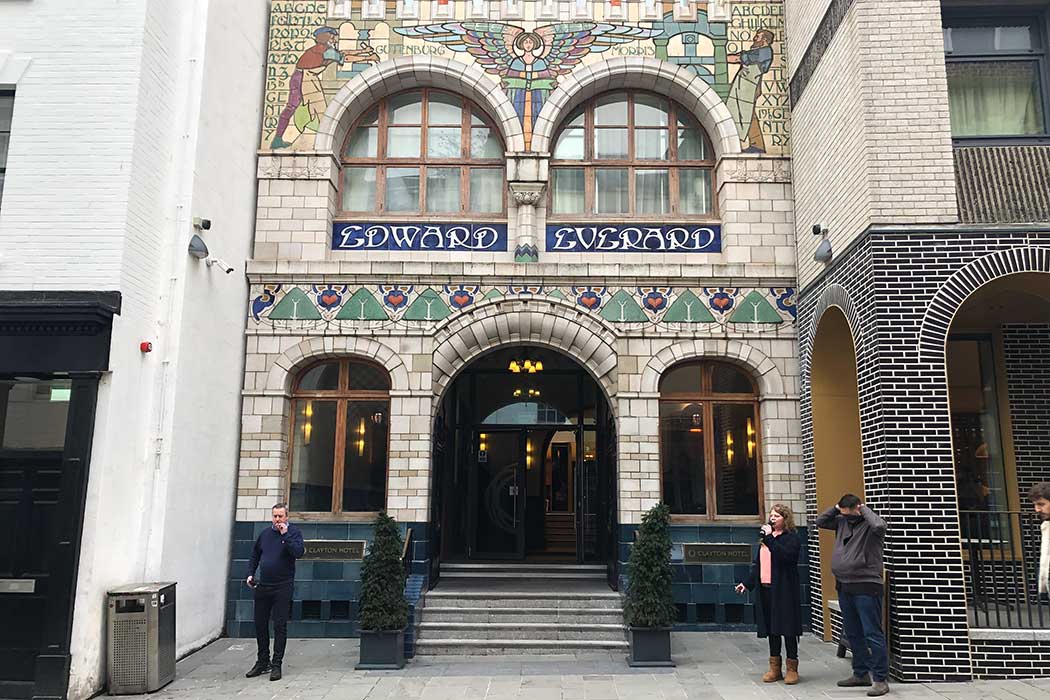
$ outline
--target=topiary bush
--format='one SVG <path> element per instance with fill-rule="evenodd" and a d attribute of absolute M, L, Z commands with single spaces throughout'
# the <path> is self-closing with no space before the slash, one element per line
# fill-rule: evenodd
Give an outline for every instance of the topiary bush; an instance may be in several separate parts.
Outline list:
<path fill-rule="evenodd" d="M 408 621 L 408 605 L 404 597 L 406 575 L 401 558 L 403 546 L 403 541 L 396 521 L 385 513 L 380 512 L 375 522 L 373 539 L 362 565 L 360 628 L 369 631 L 387 631 L 404 629 Z"/>
<path fill-rule="evenodd" d="M 628 584 L 624 609 L 627 625 L 641 628 L 662 628 L 671 626 L 675 619 L 676 613 L 672 594 L 671 541 L 669 527 L 669 506 L 659 502 L 643 516 L 637 539 L 632 548 L 627 566 Z"/>

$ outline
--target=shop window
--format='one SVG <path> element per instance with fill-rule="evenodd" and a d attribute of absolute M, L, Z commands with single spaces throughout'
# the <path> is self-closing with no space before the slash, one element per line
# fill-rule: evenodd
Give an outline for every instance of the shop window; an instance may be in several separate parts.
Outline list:
<path fill-rule="evenodd" d="M 456 95 L 435 90 L 423 89 L 399 94 L 383 99 L 360 119 L 351 130 L 343 150 L 343 176 L 341 188 L 341 208 L 344 213 L 369 214 L 387 214 L 393 217 L 420 215 L 433 216 L 467 214 L 481 216 L 502 214 L 505 210 L 504 150 L 499 131 L 491 120 L 474 104 Z"/>
<path fill-rule="evenodd" d="M 598 215 L 656 220 L 686 216 L 709 217 L 715 214 L 713 177 L 714 155 L 708 136 L 687 110 L 663 97 L 643 92 L 616 92 L 598 96 L 576 109 L 557 132 L 551 165 L 551 190 L 549 208 L 551 218 L 584 217 Z"/>
<path fill-rule="evenodd" d="M 663 499 L 676 515 L 702 516 L 708 519 L 756 519 L 761 512 L 761 487 L 758 409 L 758 397 L 751 378 L 733 365 L 715 362 L 690 362 L 675 366 L 665 373 L 660 384 L 660 448 Z"/>
<path fill-rule="evenodd" d="M 1047 69 L 1045 46 L 1045 19 L 1028 16 L 958 16 L 946 15 L 944 37 L 952 135 L 955 139 L 974 139 L 1032 137 L 1046 136 L 1047 97 L 1046 93 Z"/>
<path fill-rule="evenodd" d="M 310 513 L 377 512 L 385 508 L 390 400 L 390 380 L 385 370 L 368 362 L 348 359 L 326 361 L 307 368 L 297 378 L 292 401 L 291 472 L 288 502 L 293 512 Z"/>
<path fill-rule="evenodd" d="M 0 90 L 0 204 L 2 204 L 3 191 L 6 172 L 7 157 L 11 133 L 11 128 L 13 112 L 14 92 Z"/>

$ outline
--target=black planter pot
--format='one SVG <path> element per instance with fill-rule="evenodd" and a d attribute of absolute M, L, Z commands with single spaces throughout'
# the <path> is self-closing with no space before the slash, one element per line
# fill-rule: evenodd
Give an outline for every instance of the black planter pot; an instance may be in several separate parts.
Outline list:
<path fill-rule="evenodd" d="M 359 661 L 354 669 L 361 670 L 394 670 L 401 669 L 405 666 L 404 645 L 404 630 L 376 631 L 368 631 L 362 630 L 360 634 L 360 652 Z"/>
<path fill-rule="evenodd" d="M 634 667 L 671 667 L 676 666 L 671 659 L 671 628 L 647 628 L 629 627 L 628 632 L 630 653 L 628 657 L 628 665 Z"/>

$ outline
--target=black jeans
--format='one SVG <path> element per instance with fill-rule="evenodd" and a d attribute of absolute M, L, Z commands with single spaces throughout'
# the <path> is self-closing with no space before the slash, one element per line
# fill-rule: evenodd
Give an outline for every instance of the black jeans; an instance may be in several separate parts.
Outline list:
<path fill-rule="evenodd" d="M 786 647 L 787 659 L 798 660 L 798 637 L 768 634 L 769 654 L 772 658 L 781 656 L 782 650 L 782 638 Z M 760 602 L 767 628 L 771 625 L 771 595 L 769 586 L 762 585 L 760 588 Z"/>
<path fill-rule="evenodd" d="M 269 626 L 272 618 L 274 629 L 274 647 L 272 659 L 273 664 L 282 664 L 287 640 L 287 623 L 289 618 L 293 588 L 292 582 L 272 586 L 261 584 L 255 588 L 254 598 L 255 602 L 254 612 L 258 650 L 258 660 L 265 663 L 270 660 L 269 649 Z"/>

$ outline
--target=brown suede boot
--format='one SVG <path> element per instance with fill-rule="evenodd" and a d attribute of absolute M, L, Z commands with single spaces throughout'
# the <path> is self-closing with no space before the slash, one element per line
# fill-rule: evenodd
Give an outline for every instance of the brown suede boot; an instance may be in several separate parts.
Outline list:
<path fill-rule="evenodd" d="M 786 684 L 791 685 L 797 684 L 799 680 L 798 671 L 798 659 L 786 659 L 786 673 L 784 679 Z"/>
<path fill-rule="evenodd" d="M 768 683 L 775 682 L 783 679 L 782 670 L 782 658 L 778 656 L 776 657 L 769 657 L 769 671 L 764 674 L 761 681 Z"/>

